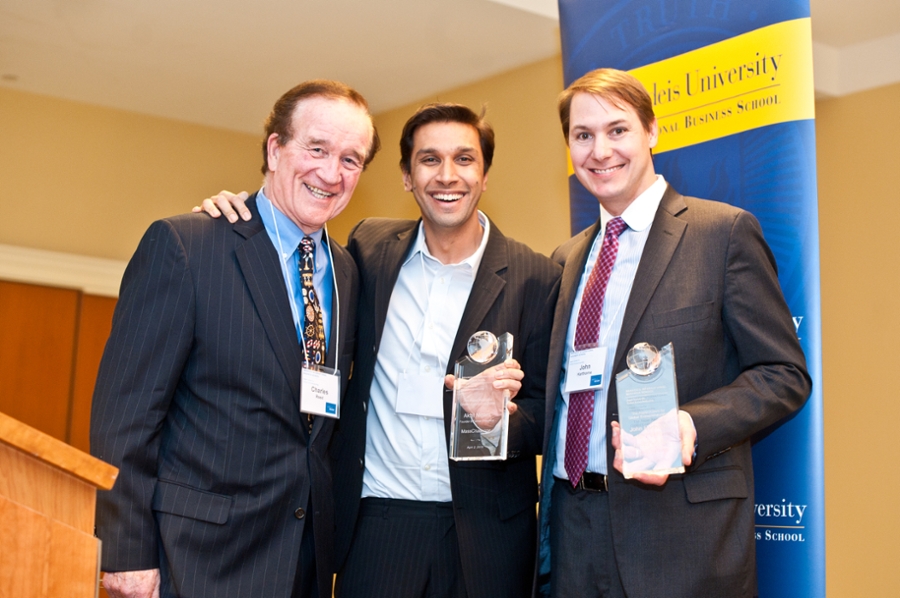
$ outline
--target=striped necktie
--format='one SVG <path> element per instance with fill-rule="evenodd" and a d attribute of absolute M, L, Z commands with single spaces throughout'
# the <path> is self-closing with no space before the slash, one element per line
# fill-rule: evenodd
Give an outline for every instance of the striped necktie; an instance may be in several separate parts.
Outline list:
<path fill-rule="evenodd" d="M 605 292 L 617 255 L 620 235 L 628 226 L 621 217 L 615 217 L 607 223 L 606 232 L 599 257 L 590 275 L 583 294 L 576 326 L 575 343 L 575 350 L 588 348 L 598 341 Z M 594 407 L 594 390 L 586 390 L 569 394 L 569 399 L 564 460 L 564 466 L 570 482 L 574 487 L 578 484 L 587 466 L 589 441 Z"/>

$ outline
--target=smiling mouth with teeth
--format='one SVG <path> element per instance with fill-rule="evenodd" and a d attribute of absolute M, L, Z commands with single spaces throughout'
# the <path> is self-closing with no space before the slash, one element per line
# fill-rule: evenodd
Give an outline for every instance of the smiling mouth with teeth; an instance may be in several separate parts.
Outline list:
<path fill-rule="evenodd" d="M 623 165 L 619 165 L 604 169 L 592 169 L 592 173 L 593 172 L 597 174 L 607 174 L 615 171 L 624 167 Z"/>
<path fill-rule="evenodd" d="M 308 184 L 304 183 L 304 186 L 309 190 L 312 195 L 318 199 L 326 199 L 330 197 L 335 195 L 335 193 L 330 193 L 318 188 L 312 186 Z"/>
<path fill-rule="evenodd" d="M 463 194 L 459 193 L 450 194 L 446 193 L 436 193 L 431 195 L 435 199 L 442 202 L 454 202 L 460 200 L 463 196 Z"/>

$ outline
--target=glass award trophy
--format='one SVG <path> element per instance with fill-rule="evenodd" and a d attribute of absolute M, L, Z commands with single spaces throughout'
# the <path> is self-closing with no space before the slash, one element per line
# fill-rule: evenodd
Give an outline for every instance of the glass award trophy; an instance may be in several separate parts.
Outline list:
<path fill-rule="evenodd" d="M 455 366 L 455 379 L 451 414 L 450 458 L 456 461 L 477 460 L 505 460 L 507 453 L 507 440 L 509 413 L 507 409 L 508 391 L 493 389 L 493 374 L 488 370 L 512 357 L 513 345 L 513 336 L 507 332 L 498 338 L 492 332 L 480 331 L 470 337 L 467 347 L 469 356 L 458 361 Z"/>
<path fill-rule="evenodd" d="M 673 347 L 671 343 L 659 350 L 647 343 L 638 343 L 628 352 L 626 360 L 628 369 L 616 375 L 616 385 L 623 454 L 623 475 L 627 480 L 639 473 L 671 474 L 684 472 L 681 451 L 681 439 L 678 416 L 678 404 Z"/>

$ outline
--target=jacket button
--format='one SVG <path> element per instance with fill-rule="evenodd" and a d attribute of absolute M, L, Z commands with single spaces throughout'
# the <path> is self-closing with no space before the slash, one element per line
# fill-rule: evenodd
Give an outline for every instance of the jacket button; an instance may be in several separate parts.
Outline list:
<path fill-rule="evenodd" d="M 302 508 L 297 508 L 294 513 L 295 517 L 299 520 L 304 518 L 305 516 L 305 510 Z"/>
<path fill-rule="evenodd" d="M 365 459 L 361 458 L 359 460 L 359 465 L 361 470 L 364 470 L 364 460 Z"/>

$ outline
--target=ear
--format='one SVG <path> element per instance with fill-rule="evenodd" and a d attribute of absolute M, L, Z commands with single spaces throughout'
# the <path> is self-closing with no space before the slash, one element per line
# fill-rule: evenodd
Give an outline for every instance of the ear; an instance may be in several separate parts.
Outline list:
<path fill-rule="evenodd" d="M 406 172 L 402 172 L 403 183 L 405 191 L 412 192 L 413 186 L 410 173 Z"/>
<path fill-rule="evenodd" d="M 650 127 L 648 132 L 649 140 L 649 147 L 652 149 L 656 147 L 658 140 L 658 125 L 657 120 L 655 117 L 650 124 Z"/>
<path fill-rule="evenodd" d="M 489 176 L 486 172 L 483 176 L 482 183 L 482 191 L 486 191 L 487 190 L 488 176 Z"/>
<path fill-rule="evenodd" d="M 272 133 L 267 140 L 267 162 L 270 171 L 275 171 L 277 167 L 282 147 L 278 142 L 278 134 Z"/>

